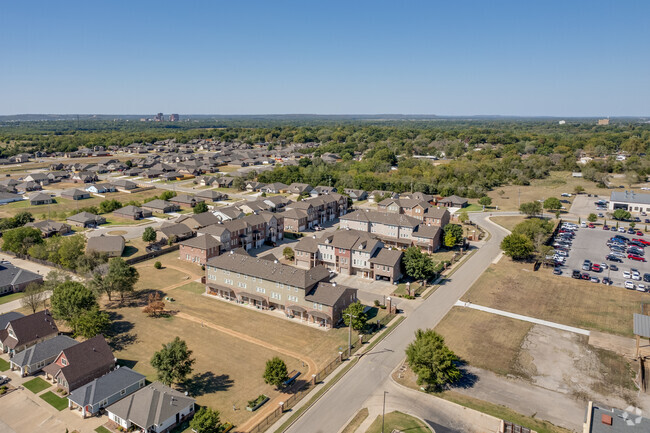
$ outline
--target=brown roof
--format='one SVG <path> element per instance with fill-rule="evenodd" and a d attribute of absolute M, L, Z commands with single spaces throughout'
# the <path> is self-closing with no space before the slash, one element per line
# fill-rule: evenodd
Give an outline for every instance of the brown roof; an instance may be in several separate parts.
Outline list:
<path fill-rule="evenodd" d="M 125 241 L 123 237 L 119 235 L 111 236 L 113 235 L 102 235 L 88 238 L 87 242 L 86 251 L 93 251 L 109 253 L 118 253 L 121 255 L 124 250 L 125 246 Z"/>
<path fill-rule="evenodd" d="M 2 343 L 12 349 L 44 337 L 58 334 L 59 330 L 47 309 L 33 314 L 10 321 L 7 325 L 7 329 L 10 325 L 16 338 L 14 338 L 7 334 Z"/>
<path fill-rule="evenodd" d="M 181 245 L 204 250 L 217 247 L 222 244 L 212 236 L 208 235 L 201 235 L 196 237 L 185 240 L 179 243 Z"/>
<path fill-rule="evenodd" d="M 334 283 L 320 282 L 305 296 L 305 301 L 319 303 L 328 306 L 333 306 L 348 289 L 355 290 L 348 287 L 339 285 Z"/>
<path fill-rule="evenodd" d="M 383 265 L 394 267 L 399 265 L 402 256 L 402 252 L 398 250 L 392 250 L 383 248 L 378 251 L 376 255 L 370 259 L 370 263 L 374 264 Z"/>
<path fill-rule="evenodd" d="M 64 367 L 60 367 L 54 363 L 47 366 L 44 370 L 48 373 L 56 375 L 60 372 L 69 384 L 74 384 L 80 379 L 104 367 L 108 368 L 115 363 L 115 358 L 110 348 L 102 335 L 98 335 L 79 344 L 70 347 L 62 351 L 69 364 Z"/>

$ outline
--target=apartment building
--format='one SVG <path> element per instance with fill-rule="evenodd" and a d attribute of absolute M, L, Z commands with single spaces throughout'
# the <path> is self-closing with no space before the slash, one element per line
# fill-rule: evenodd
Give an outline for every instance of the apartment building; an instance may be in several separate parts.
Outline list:
<path fill-rule="evenodd" d="M 347 197 L 337 193 L 332 193 L 303 200 L 295 203 L 291 203 L 286 206 L 285 217 L 288 226 L 292 227 L 291 231 L 300 231 L 312 228 L 317 225 L 339 218 L 347 213 L 348 207 L 348 201 Z"/>
<path fill-rule="evenodd" d="M 407 248 L 411 246 L 417 246 L 426 252 L 431 253 L 439 249 L 442 239 L 442 227 L 435 225 L 427 225 L 424 221 L 402 214 L 394 212 L 384 212 L 365 210 L 359 210 L 340 217 L 340 228 L 369 232 L 381 240 L 385 245 L 401 248 Z"/>
<path fill-rule="evenodd" d="M 206 293 L 228 300 L 260 309 L 273 309 L 283 312 L 288 317 L 330 328 L 338 323 L 342 316 L 342 312 L 350 303 L 357 301 L 357 290 L 329 282 L 329 270 L 323 266 L 317 266 L 308 270 L 282 264 L 275 260 L 253 257 L 244 253 L 239 254 L 232 251 L 226 254 L 209 259 L 206 266 Z"/>
<path fill-rule="evenodd" d="M 283 215 L 269 212 L 261 212 L 258 214 L 249 215 L 240 219 L 235 219 L 216 224 L 214 224 L 201 228 L 197 231 L 197 235 L 210 235 L 220 242 L 222 252 L 239 248 L 248 249 L 261 247 L 265 241 L 272 242 L 276 242 L 283 239 L 284 235 L 284 220 Z"/>
<path fill-rule="evenodd" d="M 369 233 L 355 230 L 339 230 L 320 238 L 306 237 L 301 239 L 294 248 L 296 266 L 303 268 L 310 269 L 316 266 L 323 265 L 329 269 L 344 275 L 357 275 L 364 278 L 375 279 L 386 279 L 392 283 L 402 278 L 401 267 L 402 251 L 384 249 L 384 243 L 375 236 Z"/>
<path fill-rule="evenodd" d="M 450 213 L 445 207 L 441 208 L 431 205 L 429 201 L 418 198 L 389 198 L 378 203 L 378 211 L 403 214 L 422 221 L 428 225 L 434 225 L 443 227 L 450 222 Z"/>

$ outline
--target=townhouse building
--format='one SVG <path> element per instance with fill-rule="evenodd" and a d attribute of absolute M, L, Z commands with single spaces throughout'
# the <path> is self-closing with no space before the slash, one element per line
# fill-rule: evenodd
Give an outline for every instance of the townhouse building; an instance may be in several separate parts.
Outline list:
<path fill-rule="evenodd" d="M 288 204 L 284 213 L 290 213 L 285 218 L 285 222 L 292 227 L 292 231 L 300 231 L 312 228 L 317 225 L 339 218 L 347 213 L 348 207 L 348 198 L 340 194 L 332 192 L 332 193 L 315 197 L 297 202 Z M 296 210 L 302 212 L 289 212 L 291 210 Z"/>
<path fill-rule="evenodd" d="M 378 203 L 378 210 L 384 212 L 403 214 L 418 219 L 428 225 L 434 225 L 443 227 L 450 222 L 450 214 L 447 208 L 433 206 L 427 201 L 420 198 L 389 198 Z"/>
<path fill-rule="evenodd" d="M 261 309 L 274 309 L 283 313 L 288 317 L 330 328 L 341 320 L 343 310 L 350 304 L 357 300 L 357 290 L 329 282 L 330 273 L 325 266 L 316 266 L 308 270 L 282 264 L 275 260 L 253 257 L 244 253 L 238 254 L 232 251 L 226 254 L 208 260 L 206 267 L 206 293 L 221 298 Z"/>

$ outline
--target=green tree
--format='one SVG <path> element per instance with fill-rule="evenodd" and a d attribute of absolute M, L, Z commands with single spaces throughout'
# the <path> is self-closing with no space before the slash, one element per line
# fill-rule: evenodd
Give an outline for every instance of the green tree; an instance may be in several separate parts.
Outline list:
<path fill-rule="evenodd" d="M 6 251 L 10 251 L 16 254 L 26 255 L 30 247 L 34 245 L 41 244 L 44 242 L 40 230 L 32 227 L 21 227 L 5 231 L 2 236 L 3 242 L 2 249 Z"/>
<path fill-rule="evenodd" d="M 552 211 L 561 209 L 562 205 L 561 201 L 558 198 L 554 197 L 549 197 L 544 201 L 543 205 L 544 209 L 550 210 Z"/>
<path fill-rule="evenodd" d="M 70 323 L 78 316 L 87 311 L 97 306 L 95 294 L 89 289 L 81 283 L 74 281 L 66 281 L 55 288 L 50 299 L 52 314 L 55 319 L 63 320 Z"/>
<path fill-rule="evenodd" d="M 245 190 L 246 186 L 246 182 L 244 178 L 240 176 L 233 178 L 233 184 L 232 182 L 233 187 L 240 191 L 241 191 Z"/>
<path fill-rule="evenodd" d="M 69 269 L 76 269 L 77 262 L 79 257 L 84 255 L 84 252 L 86 243 L 86 239 L 84 235 L 78 234 L 79 235 L 61 237 L 58 250 L 58 261 L 56 262 Z"/>
<path fill-rule="evenodd" d="M 86 339 L 91 338 L 99 334 L 105 334 L 109 329 L 111 322 L 107 312 L 99 310 L 99 306 L 95 306 L 89 310 L 82 312 L 71 321 L 71 325 L 74 331 L 74 336 L 80 336 Z"/>
<path fill-rule="evenodd" d="M 542 211 L 542 203 L 538 202 L 539 201 L 536 201 L 532 202 L 522 203 L 519 208 L 520 212 L 528 216 L 533 216 L 540 215 Z"/>
<path fill-rule="evenodd" d="M 352 328 L 357 331 L 361 331 L 365 328 L 367 320 L 367 315 L 364 311 L 365 307 L 361 302 L 357 300 L 356 302 L 349 304 L 347 308 L 343 312 L 343 319 L 345 326 L 350 326 L 350 314 L 352 317 Z"/>
<path fill-rule="evenodd" d="M 145 228 L 142 235 L 142 239 L 145 243 L 146 242 L 150 243 L 155 241 L 157 236 L 154 228 L 149 226 Z"/>
<path fill-rule="evenodd" d="M 479 204 L 483 206 L 490 206 L 492 203 L 492 199 L 488 196 L 482 196 L 478 201 Z"/>
<path fill-rule="evenodd" d="M 594 213 L 590 213 L 588 216 L 587 220 L 592 223 L 597 221 L 597 215 Z"/>
<path fill-rule="evenodd" d="M 576 185 L 574 188 L 574 193 L 576 194 L 580 194 L 584 192 L 586 190 L 580 185 Z"/>
<path fill-rule="evenodd" d="M 512 233 L 502 240 L 501 247 L 505 254 L 516 260 L 528 259 L 532 254 L 534 250 L 533 241 L 523 234 Z"/>
<path fill-rule="evenodd" d="M 156 369 L 158 378 L 164 384 L 170 386 L 175 383 L 183 382 L 193 370 L 192 366 L 194 365 L 195 361 L 191 356 L 193 352 L 187 348 L 186 342 L 177 336 L 173 341 L 163 345 L 161 350 L 155 353 L 150 362 L 152 366 Z"/>
<path fill-rule="evenodd" d="M 109 200 L 105 200 L 99 203 L 99 209 L 102 214 L 109 213 L 121 208 L 123 206 L 122 203 L 117 200 L 113 199 Z"/>
<path fill-rule="evenodd" d="M 278 357 L 274 357 L 267 361 L 265 369 L 263 376 L 265 383 L 272 385 L 278 388 L 288 379 L 288 372 L 287 367 L 284 361 Z"/>
<path fill-rule="evenodd" d="M 534 241 L 540 235 L 548 237 L 552 232 L 554 227 L 553 222 L 538 218 L 530 218 L 519 223 L 513 228 L 512 233 L 525 235 L 529 240 Z"/>
<path fill-rule="evenodd" d="M 109 260 L 109 264 L 108 271 L 105 277 L 112 286 L 114 291 L 118 292 L 122 301 L 124 300 L 124 296 L 126 293 L 130 293 L 134 291 L 134 287 L 139 278 L 139 274 L 136 268 L 132 267 L 122 259 L 118 257 L 116 257 Z"/>
<path fill-rule="evenodd" d="M 413 246 L 408 248 L 404 254 L 402 262 L 403 263 L 406 275 L 416 280 L 426 281 L 434 275 L 434 264 L 430 257 L 422 252 L 418 247 Z"/>
<path fill-rule="evenodd" d="M 194 415 L 189 425 L 192 430 L 197 433 L 223 433 L 224 427 L 220 421 L 220 413 L 217 411 L 207 407 L 201 407 Z"/>
<path fill-rule="evenodd" d="M 634 229 L 636 227 L 636 223 L 634 222 L 630 222 L 629 224 L 629 228 Z"/>
<path fill-rule="evenodd" d="M 208 211 L 208 205 L 204 202 L 199 202 L 194 206 L 193 211 L 194 214 L 198 214 L 203 213 Z"/>
<path fill-rule="evenodd" d="M 43 284 L 34 283 L 30 283 L 24 290 L 24 295 L 21 299 L 21 304 L 23 307 L 28 308 L 34 313 L 36 312 L 38 308 L 42 306 L 44 301 L 47 299 L 45 292 L 45 288 Z"/>
<path fill-rule="evenodd" d="M 469 219 L 468 212 L 465 210 L 464 210 L 460 212 L 458 218 L 462 223 L 465 223 L 470 220 Z"/>
<path fill-rule="evenodd" d="M 443 228 L 444 238 L 444 243 L 446 247 L 450 248 L 456 245 L 462 241 L 463 237 L 463 230 L 461 225 L 455 224 L 448 224 Z"/>
<path fill-rule="evenodd" d="M 418 329 L 415 334 L 415 340 L 409 344 L 406 350 L 407 361 L 412 370 L 418 375 L 417 384 L 437 390 L 442 389 L 445 385 L 457 382 L 461 377 L 461 372 L 457 366 L 458 358 L 446 345 L 443 337 L 434 331 L 429 329 L 426 330 Z"/>
<path fill-rule="evenodd" d="M 613 213 L 612 217 L 616 220 L 621 221 L 628 220 L 632 217 L 630 212 L 623 209 L 616 209 Z"/>
<path fill-rule="evenodd" d="M 283 256 L 288 260 L 294 260 L 295 256 L 294 250 L 290 247 L 288 246 L 283 249 Z"/>
<path fill-rule="evenodd" d="M 159 198 L 166 201 L 174 197 L 176 197 L 177 193 L 174 191 L 173 191 L 168 190 L 161 193 Z"/>

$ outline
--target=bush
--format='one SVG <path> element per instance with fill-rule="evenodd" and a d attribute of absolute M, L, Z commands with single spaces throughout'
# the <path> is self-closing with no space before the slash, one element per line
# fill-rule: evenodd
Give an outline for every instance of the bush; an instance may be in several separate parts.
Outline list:
<path fill-rule="evenodd" d="M 154 264 L 154 268 L 157 269 L 161 269 L 162 267 L 162 265 L 160 261 L 156 261 Z"/>

